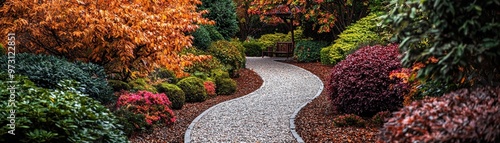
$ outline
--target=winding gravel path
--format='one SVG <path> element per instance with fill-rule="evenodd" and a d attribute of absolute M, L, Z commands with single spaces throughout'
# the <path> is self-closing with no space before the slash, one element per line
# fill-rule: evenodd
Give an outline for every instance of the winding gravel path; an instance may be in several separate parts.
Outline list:
<path fill-rule="evenodd" d="M 323 90 L 323 85 L 320 79 L 313 74 L 301 68 L 292 65 L 274 61 L 278 58 L 247 57 L 247 68 L 252 69 L 261 76 L 264 81 L 262 87 L 247 95 L 239 98 L 224 102 L 210 108 L 196 118 L 187 129 L 185 136 L 185 142 L 283 142 L 301 142 L 301 138 L 296 135 L 292 135 L 294 128 L 293 121 L 298 110 L 318 95 Z"/>

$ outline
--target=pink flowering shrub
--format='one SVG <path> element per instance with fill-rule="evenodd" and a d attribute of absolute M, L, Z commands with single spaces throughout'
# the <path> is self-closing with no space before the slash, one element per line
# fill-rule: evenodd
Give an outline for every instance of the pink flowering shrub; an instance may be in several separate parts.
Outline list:
<path fill-rule="evenodd" d="M 205 81 L 204 84 L 205 89 L 207 93 L 207 95 L 211 96 L 215 96 L 217 95 L 216 92 L 216 86 L 214 82 L 210 81 Z"/>
<path fill-rule="evenodd" d="M 119 98 L 116 106 L 119 108 L 123 107 L 127 110 L 137 114 L 143 114 L 145 117 L 145 121 L 150 125 L 154 123 L 165 124 L 167 125 L 172 124 L 177 120 L 173 112 L 169 107 L 171 103 L 167 96 L 163 93 L 159 94 L 154 94 L 150 92 L 146 91 L 139 91 L 136 93 L 132 93 L 124 92 Z"/>

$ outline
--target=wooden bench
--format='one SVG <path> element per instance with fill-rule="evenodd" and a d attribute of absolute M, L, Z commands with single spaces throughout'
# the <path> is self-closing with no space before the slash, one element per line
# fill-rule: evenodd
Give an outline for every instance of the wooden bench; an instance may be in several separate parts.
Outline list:
<path fill-rule="evenodd" d="M 266 55 L 272 57 L 274 53 L 275 54 L 282 54 L 286 55 L 287 58 L 293 55 L 293 50 L 294 50 L 292 42 L 277 42 L 276 45 L 276 47 L 268 47 L 264 50 L 262 52 L 262 56 L 263 58 L 265 54 Z"/>

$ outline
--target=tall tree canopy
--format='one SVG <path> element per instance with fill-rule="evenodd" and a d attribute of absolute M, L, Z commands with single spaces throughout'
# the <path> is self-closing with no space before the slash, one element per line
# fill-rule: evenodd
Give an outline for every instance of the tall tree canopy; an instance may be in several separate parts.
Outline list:
<path fill-rule="evenodd" d="M 370 5 L 379 5 L 386 0 L 316 0 L 253 0 L 252 7 L 249 8 L 248 13 L 261 15 L 261 19 L 265 21 L 270 19 L 271 21 L 277 18 L 270 18 L 263 15 L 265 13 L 273 10 L 281 5 L 292 7 L 291 12 L 299 19 L 308 23 L 305 25 L 309 28 L 304 30 L 313 29 L 320 33 L 332 33 L 334 38 L 348 26 L 352 23 L 368 15 L 371 9 L 380 8 L 378 7 L 373 7 Z"/>
<path fill-rule="evenodd" d="M 181 57 L 176 53 L 191 45 L 192 37 L 183 33 L 195 31 L 199 24 L 213 24 L 213 22 L 201 16 L 208 11 L 197 11 L 197 5 L 201 4 L 200 0 L 35 0 L 6 0 L 0 8 L 0 32 L 3 36 L 11 32 L 16 34 L 16 51 L 21 52 L 42 53 L 65 57 L 70 60 L 77 60 L 96 63 L 104 66 L 109 73 L 117 73 L 121 79 L 125 79 L 139 75 L 144 75 L 157 66 L 167 67 L 181 75 L 183 66 L 190 64 L 190 61 L 208 57 L 196 57 L 192 55 Z M 6 37 L 0 41 L 5 44 Z"/>

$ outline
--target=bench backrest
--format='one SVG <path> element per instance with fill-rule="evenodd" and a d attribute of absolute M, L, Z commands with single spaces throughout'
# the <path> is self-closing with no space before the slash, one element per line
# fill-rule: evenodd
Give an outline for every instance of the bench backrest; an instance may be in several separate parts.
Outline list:
<path fill-rule="evenodd" d="M 277 42 L 276 47 L 276 51 L 279 51 L 289 53 L 293 53 L 293 46 L 292 42 Z"/>

